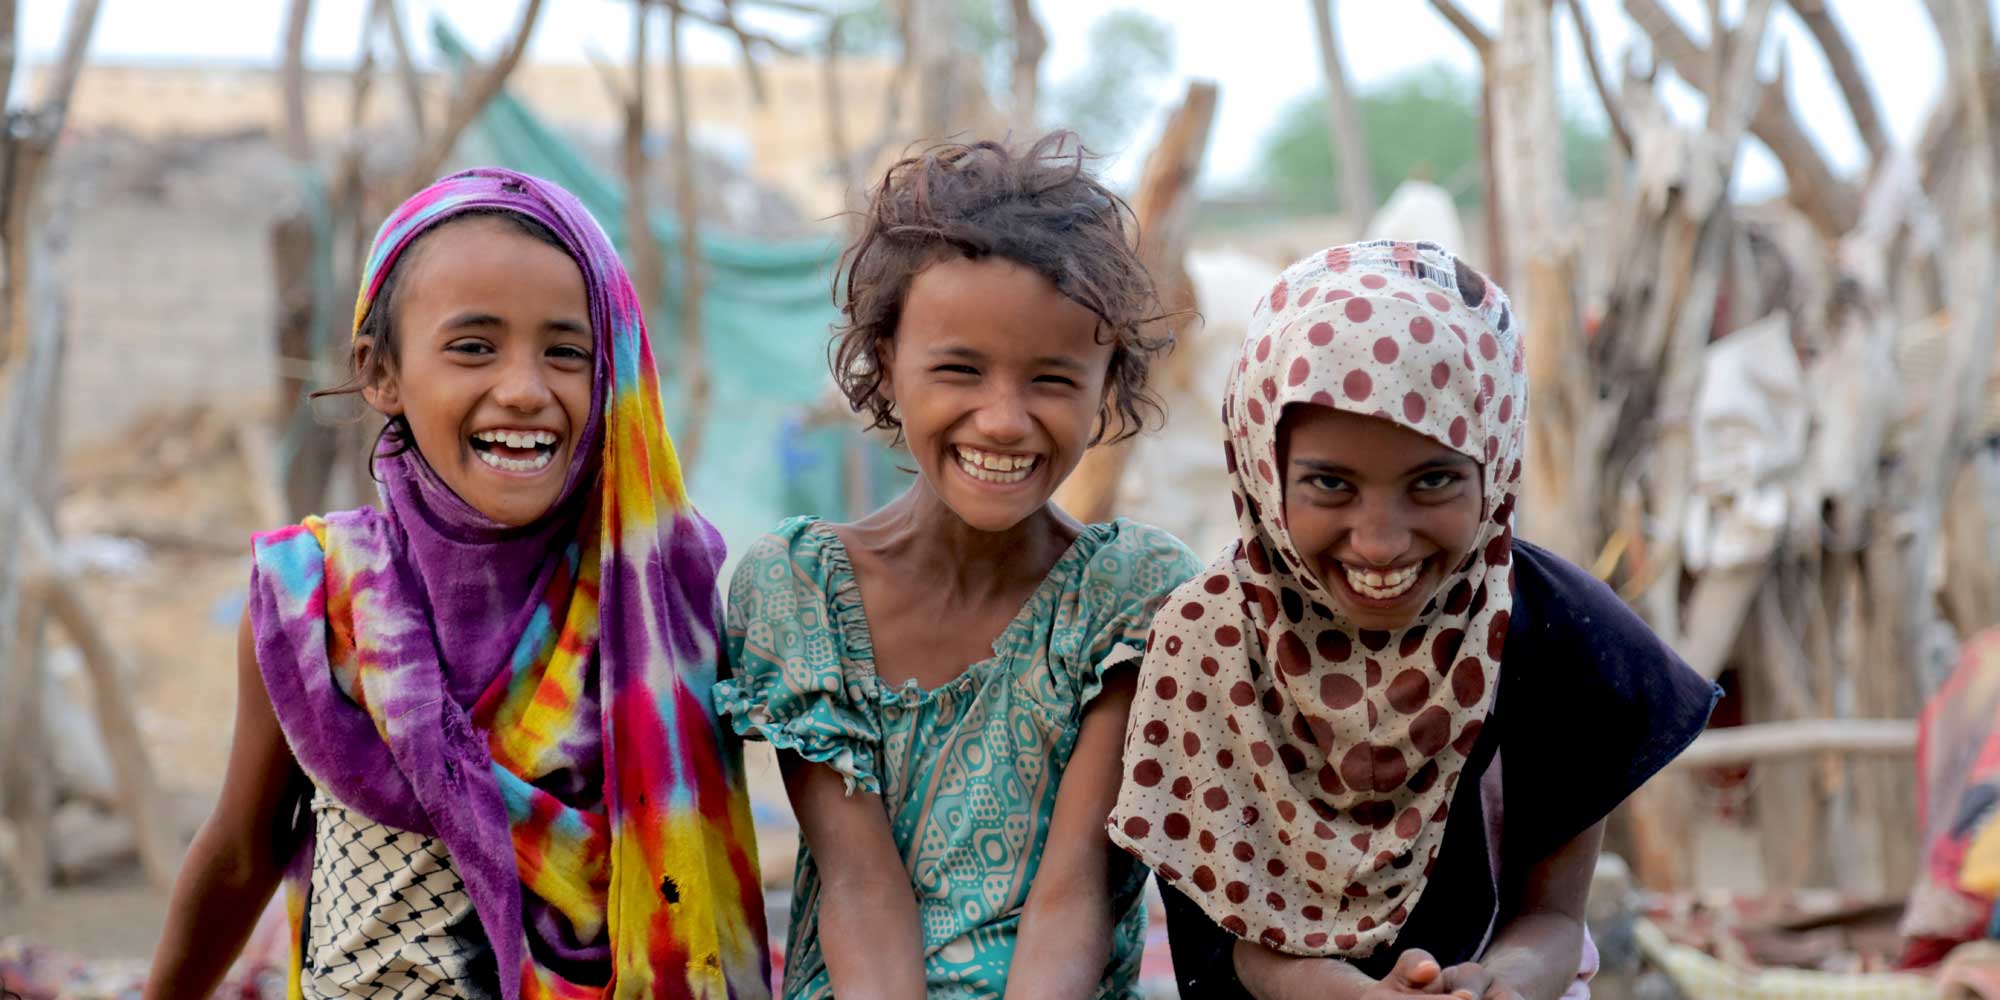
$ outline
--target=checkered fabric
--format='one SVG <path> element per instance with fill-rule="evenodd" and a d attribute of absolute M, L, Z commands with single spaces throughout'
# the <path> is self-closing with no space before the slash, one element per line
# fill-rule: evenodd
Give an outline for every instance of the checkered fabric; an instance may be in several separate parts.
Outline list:
<path fill-rule="evenodd" d="M 370 998 L 458 998 L 488 1000 L 493 969 L 490 954 L 462 882 L 441 842 L 433 838 L 389 828 L 358 815 L 320 792 L 313 801 L 317 834 L 301 984 L 304 997 Z"/>

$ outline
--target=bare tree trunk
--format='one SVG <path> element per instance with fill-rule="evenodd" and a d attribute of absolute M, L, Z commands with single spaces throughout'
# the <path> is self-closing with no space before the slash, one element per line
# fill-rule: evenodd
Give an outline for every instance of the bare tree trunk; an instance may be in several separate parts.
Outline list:
<path fill-rule="evenodd" d="M 1012 96 L 1011 117 L 1013 126 L 1023 139 L 1032 134 L 1036 127 L 1039 98 L 1039 70 L 1048 45 L 1046 32 L 1036 18 L 1032 0 L 1010 0 L 1015 45 L 1012 66 Z"/>
<path fill-rule="evenodd" d="M 1881 110 L 1872 87 L 1863 72 L 1846 34 L 1833 16 L 1826 0 L 1787 0 L 1813 35 L 1827 60 L 1873 163 L 1880 164 L 1890 152 L 1890 145 Z"/>
<path fill-rule="evenodd" d="M 1132 205 L 1139 224 L 1140 254 L 1154 282 L 1163 306 L 1169 310 L 1191 310 L 1196 304 L 1184 262 L 1194 199 L 1193 195 L 1215 113 L 1217 94 L 1214 84 L 1198 80 L 1190 84 L 1183 103 L 1170 118 L 1159 142 L 1146 161 Z M 1132 447 L 1130 440 L 1090 448 L 1054 497 L 1056 504 L 1086 524 L 1107 520 L 1116 513 L 1119 485 Z M 1156 381 L 1172 383 L 1183 377 L 1173 366 L 1187 364 L 1194 351 L 1170 353 L 1164 370 L 1155 373 Z M 1176 316 L 1167 332 L 1177 334 L 1187 325 L 1185 316 Z"/>
<path fill-rule="evenodd" d="M 918 92 L 918 140 L 925 143 L 941 142 L 961 123 L 955 119 L 960 100 L 955 43 L 957 18 L 952 0 L 900 0 L 906 7 L 904 44 L 912 57 Z"/>
<path fill-rule="evenodd" d="M 1367 139 L 1347 76 L 1337 24 L 1336 0 L 1309 0 L 1314 20 L 1324 83 L 1327 93 L 1326 105 L 1332 154 L 1340 191 L 1341 207 L 1350 231 L 1358 234 L 1366 227 L 1376 208 L 1376 195 L 1370 174 Z"/>
<path fill-rule="evenodd" d="M 649 198 L 650 160 L 644 147 L 648 129 L 647 95 L 649 80 L 648 50 L 650 43 L 649 25 L 652 5 L 644 0 L 634 2 L 633 41 L 630 84 L 621 101 L 624 110 L 623 161 L 627 190 L 625 225 L 627 233 L 627 259 L 648 326 L 656 328 L 664 315 L 661 301 L 666 282 L 661 250 L 651 231 Z"/>
<path fill-rule="evenodd" d="M 677 6 L 669 8 L 668 50 L 670 83 L 675 117 L 674 147 L 680 238 L 681 273 L 679 323 L 679 355 L 674 360 L 685 390 L 687 421 L 675 445 L 685 474 L 692 477 L 701 453 L 710 395 L 703 327 L 703 267 L 699 236 L 699 206 L 695 158 L 691 134 L 693 125 L 681 52 L 681 12 Z"/>
<path fill-rule="evenodd" d="M 281 84 L 284 110 L 282 144 L 287 156 L 297 163 L 308 163 L 312 155 L 308 130 L 304 56 L 304 47 L 311 14 L 312 0 L 291 0 L 288 8 L 281 66 Z"/>

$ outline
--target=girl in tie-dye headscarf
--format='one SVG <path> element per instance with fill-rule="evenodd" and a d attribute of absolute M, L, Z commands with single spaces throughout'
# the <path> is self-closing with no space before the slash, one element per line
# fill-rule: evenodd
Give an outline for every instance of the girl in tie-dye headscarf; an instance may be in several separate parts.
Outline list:
<path fill-rule="evenodd" d="M 1183 996 L 1388 996 L 1449 991 L 1474 1000 L 1546 997 L 1577 989 L 1592 965 L 1580 919 L 1606 813 L 1700 731 L 1715 693 L 1589 573 L 1513 536 L 1527 427 L 1523 332 L 1504 293 L 1454 256 L 1431 244 L 1380 241 L 1332 248 L 1295 263 L 1255 306 L 1223 413 L 1241 538 L 1169 598 L 1154 623 L 1127 734 L 1124 780 L 1107 828 L 1113 838 L 1152 867 L 1163 887 Z"/>
<path fill-rule="evenodd" d="M 544 180 L 483 168 L 448 177 L 404 202 L 377 233 L 356 307 L 354 389 L 388 419 L 373 459 L 382 502 L 258 535 L 240 650 L 238 722 L 222 799 L 189 853 L 154 966 L 151 994 L 207 996 L 283 872 L 295 943 L 290 996 L 635 997 L 766 997 L 766 937 L 738 746 L 707 709 L 720 655 L 719 536 L 689 505 L 662 418 L 656 369 L 633 288 L 601 229 L 575 197 Z"/>

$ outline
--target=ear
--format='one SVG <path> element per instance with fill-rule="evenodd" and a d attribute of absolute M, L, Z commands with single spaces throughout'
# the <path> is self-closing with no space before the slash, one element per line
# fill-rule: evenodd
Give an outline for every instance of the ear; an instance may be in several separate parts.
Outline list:
<path fill-rule="evenodd" d="M 385 363 L 381 365 L 381 374 L 372 382 L 361 390 L 362 397 L 370 406 L 386 417 L 398 416 L 403 412 L 398 377 L 392 366 Z M 372 360 L 373 344 L 372 338 L 362 337 L 356 340 L 354 351 L 354 361 L 357 371 L 368 371 Z"/>
<path fill-rule="evenodd" d="M 878 392 L 892 405 L 897 402 L 893 378 L 893 366 L 895 354 L 895 342 L 892 338 L 884 341 L 876 350 L 876 362 L 879 375 Z"/>

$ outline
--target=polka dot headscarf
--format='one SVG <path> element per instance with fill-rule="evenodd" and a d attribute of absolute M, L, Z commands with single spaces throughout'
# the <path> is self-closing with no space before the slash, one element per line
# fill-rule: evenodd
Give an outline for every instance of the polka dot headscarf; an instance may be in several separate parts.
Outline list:
<path fill-rule="evenodd" d="M 1526 428 L 1524 358 L 1511 307 L 1501 290 L 1435 244 L 1380 241 L 1335 247 L 1294 263 L 1256 307 L 1223 412 L 1240 540 L 1169 600 L 1155 620 L 1125 747 L 1126 776 L 1109 823 L 1110 835 L 1237 936 L 1295 954 L 1365 957 L 1392 942 L 1419 899 L 1441 843 L 1453 791 L 1491 707 L 1509 615 L 1511 527 Z M 1298 556 L 1284 522 L 1276 430 L 1286 406 L 1314 404 L 1385 419 L 1431 438 L 1481 463 L 1483 511 L 1476 543 L 1442 583 L 1414 623 L 1397 633 L 1357 629 L 1340 616 L 1321 582 Z"/>

